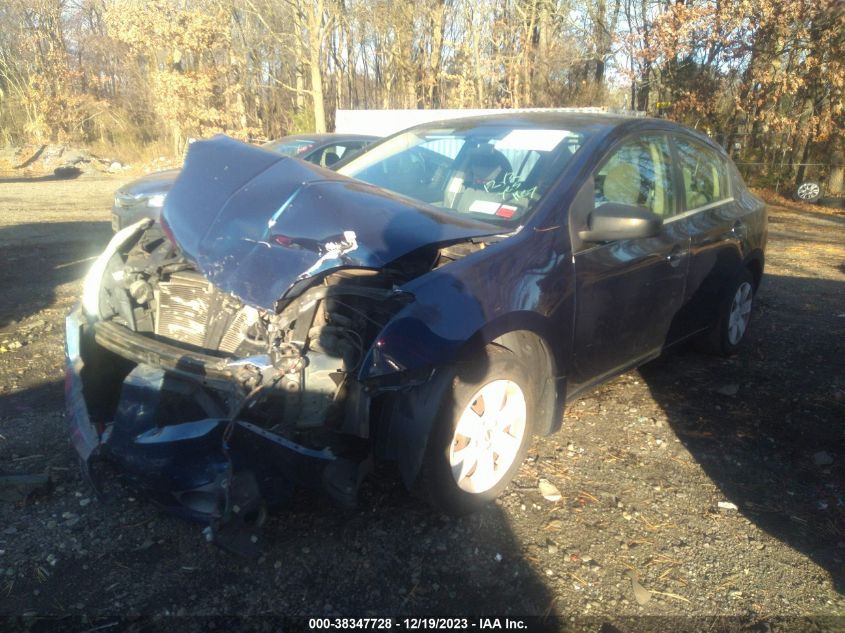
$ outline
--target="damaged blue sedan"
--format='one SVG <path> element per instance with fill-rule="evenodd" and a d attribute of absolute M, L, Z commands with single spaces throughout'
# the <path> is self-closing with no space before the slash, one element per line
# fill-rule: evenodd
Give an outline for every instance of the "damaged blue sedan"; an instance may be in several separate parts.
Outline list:
<path fill-rule="evenodd" d="M 81 304 L 67 319 L 67 407 L 75 446 L 95 486 L 116 471 L 168 508 L 210 523 L 210 536 L 233 550 L 249 549 L 268 507 L 287 500 L 295 486 L 319 486 L 343 504 L 353 504 L 358 486 L 376 461 L 394 460 L 405 482 L 446 512 L 468 512 L 497 497 L 518 469 L 533 436 L 557 430 L 566 401 L 694 336 L 716 353 L 733 354 L 744 340 L 756 291 L 762 278 L 767 227 L 765 205 L 747 189 L 726 153 L 704 136 L 666 121 L 568 113 L 528 113 L 470 118 L 415 127 L 373 145 L 335 172 L 222 137 L 193 143 L 158 224 L 146 219 L 118 231 L 85 279 Z"/>

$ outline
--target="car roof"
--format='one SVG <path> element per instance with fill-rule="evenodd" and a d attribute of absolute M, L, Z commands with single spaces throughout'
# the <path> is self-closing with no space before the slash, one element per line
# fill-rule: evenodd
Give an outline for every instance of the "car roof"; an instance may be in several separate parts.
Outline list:
<path fill-rule="evenodd" d="M 344 140 L 369 140 L 367 141 L 377 140 L 379 137 L 371 135 L 336 133 L 307 133 L 303 134 L 295 134 L 284 136 L 272 142 L 282 142 L 286 140 L 303 140 L 315 142 L 334 142 Z"/>
<path fill-rule="evenodd" d="M 446 125 L 464 125 L 490 122 L 502 125 L 511 125 L 515 126 L 545 124 L 559 124 L 575 123 L 581 125 L 604 125 L 611 126 L 633 120 L 644 120 L 640 117 L 626 116 L 608 113 L 555 111 L 521 111 L 519 112 L 504 112 L 496 114 L 487 114 L 434 121 L 423 125 L 441 124 Z"/>
<path fill-rule="evenodd" d="M 592 128 L 604 137 L 620 137 L 639 128 L 685 133 L 724 153 L 720 145 L 703 133 L 676 122 L 669 120 L 618 113 L 593 112 L 555 111 L 534 111 L 506 112 L 498 114 L 488 114 L 433 121 L 414 126 L 408 129 L 420 129 L 433 126 L 456 127 L 471 127 L 487 124 L 529 128 L 541 126 L 548 126 L 556 128 Z"/>

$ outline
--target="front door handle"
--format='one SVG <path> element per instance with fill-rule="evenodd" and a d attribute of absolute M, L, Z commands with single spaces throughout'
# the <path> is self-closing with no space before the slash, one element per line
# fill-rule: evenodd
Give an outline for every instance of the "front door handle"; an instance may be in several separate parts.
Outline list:
<path fill-rule="evenodd" d="M 682 252 L 680 247 L 676 245 L 666 257 L 666 261 L 673 267 L 677 267 L 681 262 Z"/>

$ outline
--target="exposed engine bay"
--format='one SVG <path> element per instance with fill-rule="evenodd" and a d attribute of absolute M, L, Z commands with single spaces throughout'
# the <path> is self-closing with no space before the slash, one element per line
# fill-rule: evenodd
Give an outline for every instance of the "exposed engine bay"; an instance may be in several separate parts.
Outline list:
<path fill-rule="evenodd" d="M 411 297 L 395 287 L 458 255 L 462 248 L 424 249 L 383 270 L 343 269 L 328 275 L 274 313 L 244 304 L 241 300 L 216 288 L 179 255 L 178 250 L 156 227 L 145 232 L 125 256 L 115 256 L 104 274 L 99 307 L 101 320 L 155 340 L 213 360 L 206 363 L 219 369 L 220 378 L 231 378 L 225 385 L 209 380 L 208 370 L 201 383 L 208 396 L 202 400 L 207 415 L 239 416 L 288 437 L 308 436 L 310 430 L 337 430 L 365 439 L 368 435 L 365 395 L 353 376 L 383 325 Z M 197 373 L 183 367 L 171 367 L 173 373 L 188 380 L 196 380 Z M 106 329 L 99 325 L 97 340 L 107 348 L 113 348 Z M 326 438 L 316 436 L 306 444 L 323 448 Z M 480 243 L 468 247 L 478 250 Z"/>
<path fill-rule="evenodd" d="M 231 508 L 253 508 L 253 521 L 268 503 L 283 501 L 290 493 L 273 468 L 283 463 L 284 478 L 320 484 L 341 504 L 353 505 L 358 485 L 372 462 L 372 423 L 378 419 L 381 390 L 359 382 L 355 375 L 384 325 L 414 297 L 397 289 L 402 283 L 484 247 L 483 241 L 420 249 L 379 270 L 339 268 L 316 279 L 300 293 L 277 304 L 278 312 L 251 306 L 211 284 L 157 225 L 141 229 L 112 253 L 108 253 L 97 288 L 96 318 L 80 326 L 81 395 L 99 439 L 93 449 L 97 457 L 117 462 L 133 482 L 149 486 L 149 469 L 159 468 L 169 490 L 157 499 L 164 505 L 183 505 L 182 513 L 215 524 L 214 540 L 240 553 L 250 549 L 257 525 L 233 524 Z M 235 460 L 229 452 L 235 430 L 266 446 L 247 446 Z M 287 458 L 291 451 L 302 463 Z"/>

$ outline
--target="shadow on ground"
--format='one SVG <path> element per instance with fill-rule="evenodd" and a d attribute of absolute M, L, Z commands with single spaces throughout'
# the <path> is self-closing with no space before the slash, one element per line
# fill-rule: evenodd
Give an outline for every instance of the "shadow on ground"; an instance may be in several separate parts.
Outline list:
<path fill-rule="evenodd" d="M 2 252 L 2 265 L 0 269 L 0 329 L 25 318 L 53 305 L 57 286 L 81 279 L 87 271 L 93 259 L 102 251 L 110 236 L 110 226 L 108 222 L 90 222 L 31 223 L 0 227 L 0 248 Z"/>
<path fill-rule="evenodd" d="M 32 183 L 71 180 L 78 177 L 83 173 L 77 168 L 69 168 L 66 170 L 51 174 L 39 176 L 20 176 L 0 177 L 0 184 L 21 183 Z"/>
<path fill-rule="evenodd" d="M 25 509 L 27 529 L 19 527 L 17 536 L 0 536 L 8 552 L 7 565 L 22 557 L 27 562 L 4 598 L 3 612 L 11 614 L 29 611 L 50 618 L 47 630 L 72 630 L 82 613 L 93 620 L 115 616 L 150 615 L 158 613 L 243 616 L 272 615 L 302 616 L 356 614 L 360 616 L 447 615 L 554 615 L 553 595 L 526 559 L 504 512 L 494 504 L 469 517 L 451 519 L 432 511 L 403 488 L 396 473 L 384 471 L 365 485 L 358 510 L 342 510 L 317 491 L 299 490 L 290 507 L 272 511 L 264 530 L 260 560 L 237 557 L 204 543 L 199 525 L 160 513 L 149 503 L 121 485 L 113 486 L 111 498 L 79 508 L 79 500 L 92 494 L 80 481 L 62 417 L 53 413 L 62 399 L 61 383 L 53 382 L 0 399 L 4 427 L 15 440 L 3 446 L 0 456 L 39 454 L 48 457 L 56 490 Z M 0 503 L 0 523 L 19 526 L 20 510 Z M 59 559 L 46 575 L 30 573 L 49 556 Z M 25 431 L 37 419 L 39 432 Z"/>
<path fill-rule="evenodd" d="M 734 360 L 710 359 L 688 348 L 669 354 L 639 369 L 657 403 L 663 408 L 675 433 L 725 497 L 758 527 L 812 559 L 830 574 L 838 591 L 845 594 L 845 453 L 842 449 L 845 436 L 845 319 L 839 316 L 845 307 L 845 283 L 831 280 L 768 275 L 764 283 L 745 349 Z M 720 391 L 690 388 L 703 385 L 719 385 Z"/>

